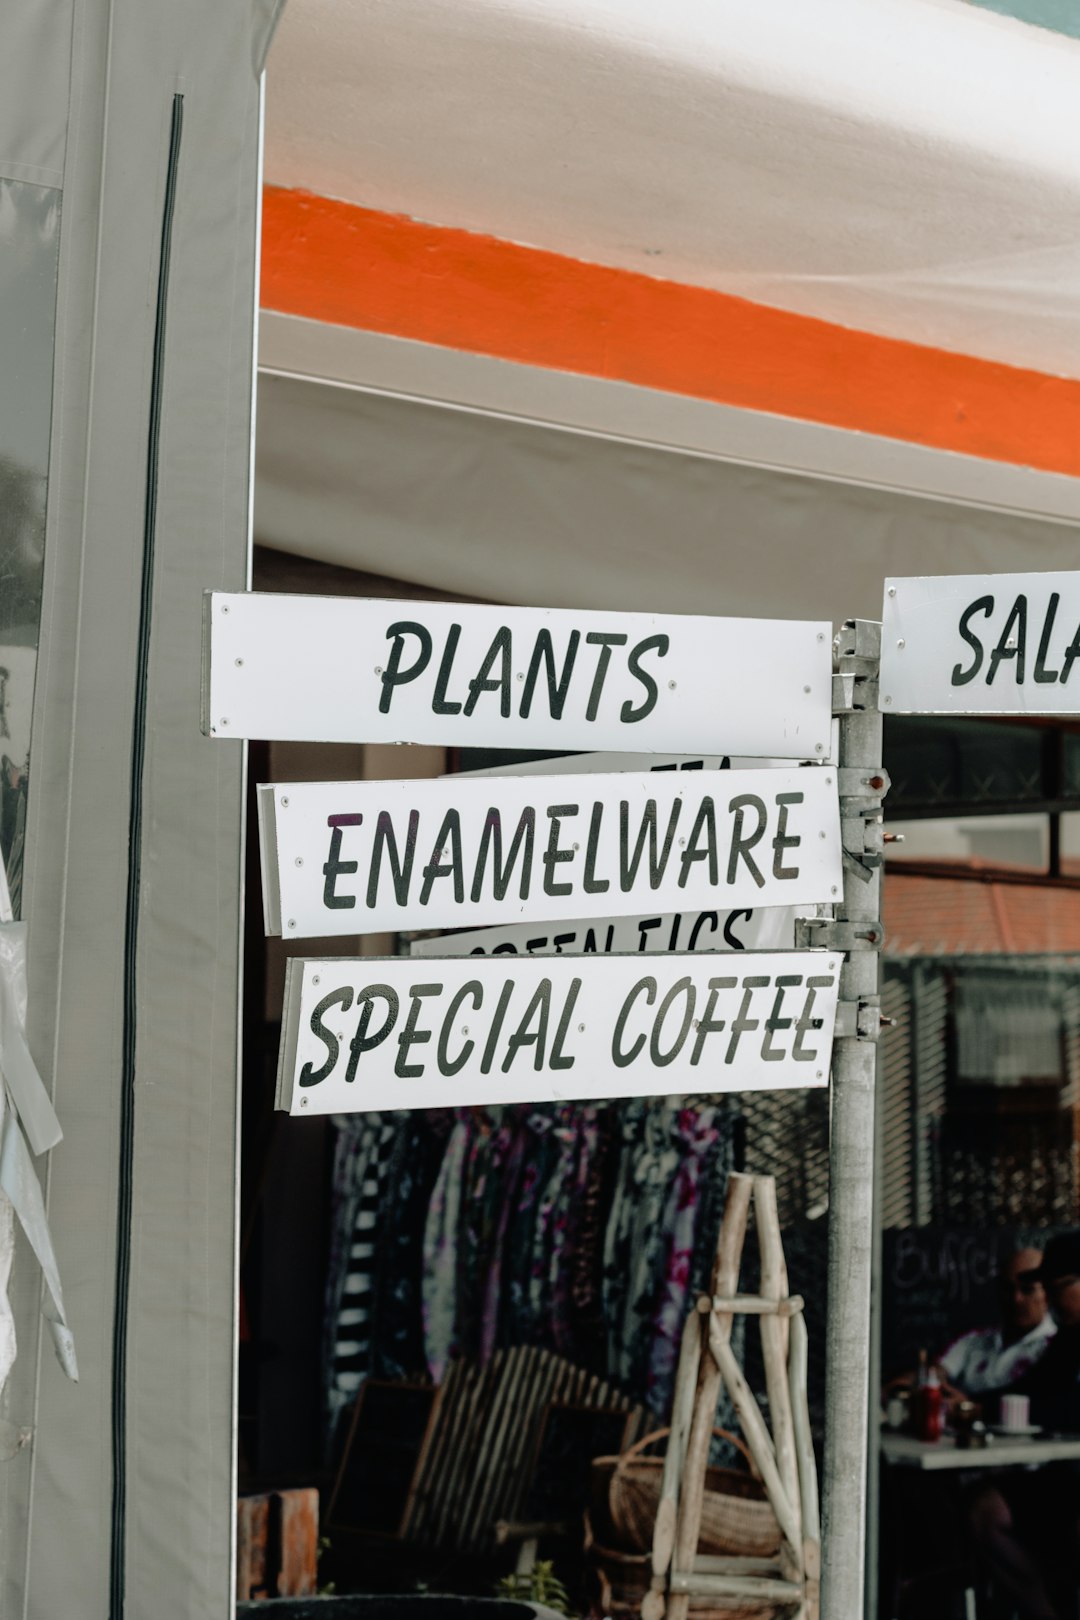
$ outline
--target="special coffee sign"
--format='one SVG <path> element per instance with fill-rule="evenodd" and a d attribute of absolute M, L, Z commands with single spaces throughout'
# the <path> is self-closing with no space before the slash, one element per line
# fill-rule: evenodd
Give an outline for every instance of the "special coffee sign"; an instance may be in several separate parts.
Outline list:
<path fill-rule="evenodd" d="M 452 778 L 417 781 L 266 785 L 258 793 L 266 930 L 294 938 L 535 921 L 677 912 L 815 904 L 834 900 L 840 891 L 842 862 L 836 772 L 827 766 L 745 772 Z"/>
<path fill-rule="evenodd" d="M 288 965 L 276 1104 L 294 1114 L 444 1106 L 452 1096 L 456 1105 L 818 1086 L 827 1082 L 837 999 L 839 958 L 829 952 L 748 954 L 736 960 L 670 954 L 649 962 L 624 956 L 412 961 L 404 958 L 293 959 Z"/>
<path fill-rule="evenodd" d="M 1080 714 L 1080 572 L 1011 575 L 926 577 L 887 580 L 884 597 L 880 681 L 881 705 L 886 712 L 936 714 Z"/>
<path fill-rule="evenodd" d="M 359 742 L 412 742 L 454 747 L 690 753 L 695 751 L 812 761 L 828 756 L 831 730 L 831 625 L 817 622 L 522 608 L 249 593 L 208 593 L 204 600 L 203 731 L 220 737 Z"/>

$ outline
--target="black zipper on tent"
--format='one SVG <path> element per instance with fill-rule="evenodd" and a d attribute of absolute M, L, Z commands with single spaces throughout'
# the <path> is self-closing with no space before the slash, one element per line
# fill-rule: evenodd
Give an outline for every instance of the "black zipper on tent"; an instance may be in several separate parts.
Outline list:
<path fill-rule="evenodd" d="M 143 779 L 146 737 L 167 294 L 183 115 L 183 95 L 175 94 L 173 100 L 162 224 L 151 383 L 134 711 L 133 715 L 123 981 L 122 1065 L 112 1380 L 112 1505 L 109 1620 L 123 1620 L 125 1594 L 127 1370 L 128 1326 L 132 1239 L 137 1019 L 137 964 L 143 812 Z"/>

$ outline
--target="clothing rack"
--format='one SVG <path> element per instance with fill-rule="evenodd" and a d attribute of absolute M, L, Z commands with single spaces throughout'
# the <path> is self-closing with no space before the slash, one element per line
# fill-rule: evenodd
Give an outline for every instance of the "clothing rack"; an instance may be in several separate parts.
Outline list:
<path fill-rule="evenodd" d="M 324 1374 L 333 1421 L 367 1377 L 442 1379 L 451 1359 L 459 1354 L 484 1365 L 496 1350 L 531 1344 L 554 1351 L 662 1413 L 670 1401 L 684 1309 L 694 1287 L 705 1283 L 728 1174 L 733 1166 L 738 1114 L 732 1099 L 699 1096 L 342 1116 L 335 1152 L 333 1229 L 327 1293 Z"/>

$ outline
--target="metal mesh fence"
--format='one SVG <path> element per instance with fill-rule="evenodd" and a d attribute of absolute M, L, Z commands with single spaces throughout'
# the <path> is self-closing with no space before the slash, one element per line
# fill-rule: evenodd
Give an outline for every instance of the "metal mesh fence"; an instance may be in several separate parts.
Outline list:
<path fill-rule="evenodd" d="M 878 1193 L 881 1225 L 886 1231 L 922 1227 L 1046 1231 L 1080 1220 L 1080 961 L 1016 956 L 985 959 L 929 958 L 885 963 L 881 1011 L 892 1022 L 883 1032 L 879 1049 Z M 822 1420 L 827 1279 L 829 1095 L 824 1091 L 756 1094 L 744 1098 L 747 1170 L 775 1176 L 792 1291 L 804 1295 L 811 1347 L 810 1390 L 813 1419 Z M 746 1370 L 756 1390 L 764 1384 L 756 1333 L 746 1339 Z M 979 1029 L 980 1007 L 991 1008 L 998 1032 Z M 755 1285 L 756 1250 L 750 1242 L 745 1286 Z M 981 1064 L 988 1072 L 979 1084 L 961 1071 Z M 958 1040 L 957 1005 L 970 1009 Z M 1060 1051 L 1057 1073 L 1050 1073 L 1047 1052 Z"/>

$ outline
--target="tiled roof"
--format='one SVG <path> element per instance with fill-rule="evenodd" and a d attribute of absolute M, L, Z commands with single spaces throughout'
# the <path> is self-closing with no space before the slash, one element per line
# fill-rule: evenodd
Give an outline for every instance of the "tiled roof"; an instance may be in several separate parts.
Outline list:
<path fill-rule="evenodd" d="M 955 865 L 938 875 L 905 872 L 898 864 L 886 872 L 884 890 L 885 953 L 890 956 L 993 954 L 1070 954 L 1080 952 L 1080 888 L 989 879 L 976 865 L 959 871 Z"/>

